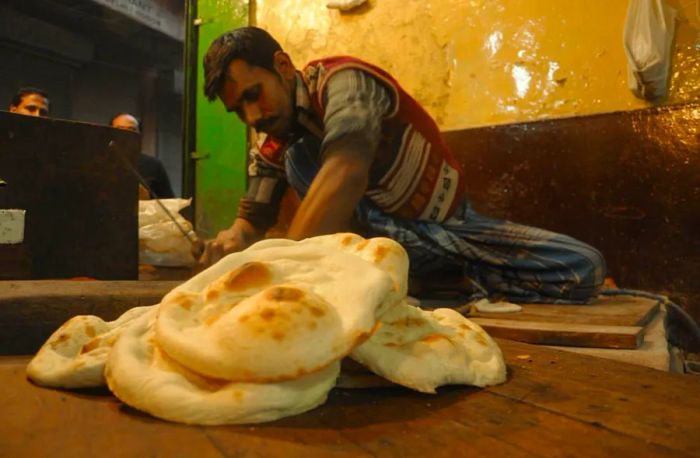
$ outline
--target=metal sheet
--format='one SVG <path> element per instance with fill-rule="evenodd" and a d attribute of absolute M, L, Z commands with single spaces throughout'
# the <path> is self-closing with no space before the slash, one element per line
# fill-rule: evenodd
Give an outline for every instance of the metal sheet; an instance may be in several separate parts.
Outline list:
<path fill-rule="evenodd" d="M 138 266 L 137 182 L 108 146 L 111 140 L 120 153 L 135 163 L 139 148 L 139 138 L 135 134 L 106 127 L 53 119 L 45 119 L 0 112 L 0 176 L 7 184 L 0 188 L 0 208 L 26 208 L 24 243 L 14 246 L 12 252 L 0 257 L 0 278 L 59 278 L 86 276 L 104 279 L 137 279 Z"/>

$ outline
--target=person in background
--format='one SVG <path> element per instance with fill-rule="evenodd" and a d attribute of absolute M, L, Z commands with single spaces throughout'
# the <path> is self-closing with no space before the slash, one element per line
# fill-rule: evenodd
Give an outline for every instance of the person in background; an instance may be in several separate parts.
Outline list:
<path fill-rule="evenodd" d="M 171 198 L 175 197 L 166 171 L 160 160 L 154 157 L 140 153 L 138 161 L 138 171 L 155 195 L 149 197 L 154 198 Z M 124 130 L 128 130 L 141 134 L 140 121 L 133 115 L 126 113 L 117 113 L 110 121 L 110 126 Z M 139 194 L 142 195 L 143 189 Z"/>
<path fill-rule="evenodd" d="M 378 67 L 349 56 L 330 57 L 313 61 L 299 72 L 276 40 L 260 28 L 245 27 L 225 33 L 212 42 L 204 58 L 205 94 L 211 102 L 218 98 L 228 112 L 236 114 L 243 122 L 264 136 L 252 153 L 248 192 L 239 204 L 238 215 L 231 227 L 205 243 L 200 263 L 206 266 L 261 239 L 276 218 L 286 186 L 291 185 L 302 200 L 286 236 L 294 241 L 317 235 L 349 231 L 368 237 L 386 236 L 402 244 L 409 256 L 411 281 L 457 272 L 462 287 L 471 283 L 479 293 L 519 302 L 554 302 L 583 303 L 596 296 L 607 271 L 600 251 L 568 236 L 480 215 L 472 207 L 465 193 L 465 181 L 461 166 L 443 140 L 436 122 L 390 75 Z"/>
<path fill-rule="evenodd" d="M 32 116 L 43 117 L 47 117 L 49 114 L 49 99 L 46 92 L 40 89 L 29 87 L 25 87 L 19 89 L 13 97 L 9 106 L 9 111 L 14 113 Z"/>

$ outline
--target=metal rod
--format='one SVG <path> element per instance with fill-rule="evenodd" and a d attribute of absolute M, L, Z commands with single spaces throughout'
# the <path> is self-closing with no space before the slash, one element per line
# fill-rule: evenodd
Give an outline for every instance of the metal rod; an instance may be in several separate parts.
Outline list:
<path fill-rule="evenodd" d="M 198 245 L 198 241 L 192 237 L 192 231 L 188 232 L 182 227 L 172 214 L 156 195 L 140 173 L 136 169 L 126 157 L 117 149 L 113 140 L 110 140 L 108 147 L 111 149 L 116 151 L 116 154 L 125 165 L 130 172 L 137 178 L 141 185 L 145 187 L 149 194 L 156 202 L 178 229 L 188 240 L 193 245 Z"/>

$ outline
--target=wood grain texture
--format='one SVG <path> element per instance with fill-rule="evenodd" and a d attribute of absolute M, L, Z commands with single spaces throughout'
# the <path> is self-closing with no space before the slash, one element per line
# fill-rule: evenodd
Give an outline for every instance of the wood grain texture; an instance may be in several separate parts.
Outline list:
<path fill-rule="evenodd" d="M 690 103 L 644 109 L 457 130 L 444 133 L 444 138 L 463 167 L 468 188 L 467 193 L 475 209 L 483 214 L 570 235 L 597 248 L 605 257 L 609 273 L 620 286 L 662 292 L 684 305 L 696 320 L 700 320 L 700 243 L 697 233 L 700 226 L 700 188 L 697 184 L 700 170 L 700 138 L 697 134 L 700 104 Z"/>
<path fill-rule="evenodd" d="M 30 276 L 14 278 L 46 279 L 85 276 L 103 279 L 124 280 L 136 279 L 138 261 L 137 180 L 124 165 L 125 161 L 136 165 L 141 138 L 133 133 L 108 127 L 52 118 L 21 116 L 0 111 L 0 169 L 7 184 L 0 193 L 0 208 L 26 209 L 24 242 L 28 245 Z M 0 264 L 0 271 L 5 271 L 5 265 Z"/>
<path fill-rule="evenodd" d="M 113 320 L 130 308 L 159 303 L 162 297 L 181 282 L 177 281 L 154 281 L 150 282 L 132 281 L 82 281 L 45 280 L 41 281 L 10 281 L 0 282 L 0 355 L 33 354 L 55 330 L 73 316 L 92 314 L 107 320 Z"/>
<path fill-rule="evenodd" d="M 505 319 L 516 321 L 525 321 L 559 323 L 598 325 L 609 326 L 644 326 L 649 323 L 659 310 L 659 301 L 647 298 L 621 295 L 622 296 L 599 296 L 593 304 L 571 305 L 545 304 L 520 304 L 523 311 L 516 313 L 485 313 L 472 310 L 469 314 L 469 318 L 476 317 L 486 318 Z"/>
<path fill-rule="evenodd" d="M 451 387 L 441 388 L 436 395 L 427 395 L 400 388 L 353 390 L 333 390 L 326 404 L 308 413 L 262 425 L 209 427 L 187 426 L 160 421 L 122 405 L 106 391 L 79 392 L 49 390 L 34 386 L 23 377 L 27 357 L 0 357 L 0 386 L 5 387 L 0 402 L 0 453 L 4 456 L 222 456 L 314 457 L 319 456 L 386 456 L 415 457 L 438 456 L 612 456 L 666 457 L 697 456 L 700 444 L 697 426 L 700 422 L 700 379 L 670 374 L 641 367 L 514 342 L 499 340 L 510 369 L 507 383 L 491 388 Z"/>
<path fill-rule="evenodd" d="M 477 311 L 473 306 L 467 308 L 468 318 L 481 325 L 490 334 L 496 337 L 535 344 L 596 348 L 621 349 L 637 349 L 643 342 L 644 327 L 659 313 L 660 305 L 658 300 L 631 296 L 599 296 L 593 304 L 577 305 L 535 304 L 521 304 L 523 311 L 512 313 L 486 313 Z"/>
<path fill-rule="evenodd" d="M 472 318 L 473 321 L 483 327 L 488 334 L 495 337 L 534 344 L 623 349 L 637 349 L 643 341 L 643 328 L 630 326 L 612 326 L 560 323 L 535 322 L 485 318 Z"/>

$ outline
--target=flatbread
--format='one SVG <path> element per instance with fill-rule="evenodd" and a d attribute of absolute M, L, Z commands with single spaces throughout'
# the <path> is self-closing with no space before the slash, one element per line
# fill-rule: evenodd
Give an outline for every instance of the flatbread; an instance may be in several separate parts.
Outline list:
<path fill-rule="evenodd" d="M 119 399 L 131 406 L 163 419 L 190 424 L 215 425 L 266 422 L 308 411 L 323 403 L 334 384 L 339 372 L 340 363 L 334 362 L 317 372 L 292 381 L 264 384 L 234 383 L 201 375 L 181 365 L 167 355 L 156 342 L 154 329 L 155 311 L 141 317 L 123 333 L 110 352 L 105 371 L 107 382 L 110 389 Z"/>
<path fill-rule="evenodd" d="M 487 299 L 481 299 L 469 305 L 475 308 L 477 312 L 490 313 L 513 313 L 522 311 L 522 306 L 512 303 L 504 301 L 491 302 Z"/>
<path fill-rule="evenodd" d="M 392 279 L 392 289 L 381 306 L 377 309 L 377 315 L 381 316 L 390 308 L 402 301 L 407 296 L 408 286 L 409 258 L 404 248 L 397 242 L 389 238 L 379 237 L 367 239 L 353 233 L 339 233 L 323 237 L 316 238 L 315 242 L 320 245 L 324 245 L 336 248 L 359 257 L 387 273 Z"/>
<path fill-rule="evenodd" d="M 506 371 L 501 351 L 483 329 L 449 308 L 427 312 L 407 303 L 408 255 L 399 244 L 387 238 L 364 239 L 356 234 L 337 234 L 311 238 L 298 242 L 282 239 L 263 240 L 242 252 L 232 254 L 167 294 L 159 305 L 132 309 L 111 323 L 94 316 L 73 317 L 51 336 L 27 368 L 28 376 L 37 383 L 49 386 L 72 388 L 106 385 L 125 403 L 163 419 L 185 423 L 213 425 L 265 422 L 304 412 L 322 404 L 339 377 L 341 359 L 348 355 L 377 375 L 347 363 L 339 385 L 346 387 L 386 386 L 394 383 L 431 394 L 439 386 L 447 384 L 491 385 L 505 381 Z"/>
<path fill-rule="evenodd" d="M 74 316 L 51 335 L 27 366 L 27 377 L 38 385 L 65 388 L 80 388 L 104 386 L 105 382 L 103 372 L 105 363 L 111 347 L 125 327 L 135 319 L 156 306 L 144 306 L 130 309 L 113 322 L 106 322 L 97 316 L 89 315 Z"/>
<path fill-rule="evenodd" d="M 395 383 L 426 393 L 434 393 L 436 387 L 449 384 L 467 384 L 481 387 L 501 383 L 506 380 L 506 368 L 500 348 L 479 326 L 452 309 L 439 309 L 428 312 L 402 302 L 381 317 L 378 329 L 370 339 L 353 350 L 351 357 L 381 376 Z"/>
<path fill-rule="evenodd" d="M 393 306 L 402 287 L 374 262 L 365 261 L 354 249 L 353 254 L 334 247 L 326 235 L 297 242 L 278 239 L 264 240 L 241 252 L 232 254 L 167 294 L 161 303 L 156 332 L 158 343 L 177 362 L 207 376 L 238 382 L 269 382 L 295 379 L 305 374 L 312 373 L 349 354 L 352 349 L 372 334 L 377 318 L 377 310 L 388 301 Z"/>

